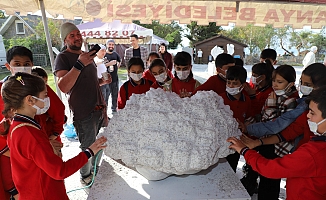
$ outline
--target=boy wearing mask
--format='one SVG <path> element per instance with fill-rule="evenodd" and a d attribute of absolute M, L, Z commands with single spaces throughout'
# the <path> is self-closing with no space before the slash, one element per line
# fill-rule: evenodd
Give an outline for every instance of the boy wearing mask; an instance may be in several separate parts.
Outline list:
<path fill-rule="evenodd" d="M 220 94 L 224 101 L 225 105 L 229 105 L 231 110 L 233 111 L 233 117 L 239 121 L 243 123 L 246 121 L 252 122 L 253 120 L 251 112 L 251 101 L 249 97 L 242 91 L 246 82 L 247 74 L 246 70 L 242 67 L 238 66 L 232 66 L 227 70 L 226 77 L 226 91 Z M 237 152 L 228 156 L 227 155 L 227 160 L 235 173 L 240 156 Z"/>
<path fill-rule="evenodd" d="M 193 95 L 198 91 L 208 91 L 212 90 L 216 92 L 218 94 L 225 92 L 226 86 L 226 75 L 228 68 L 235 65 L 235 61 L 233 57 L 230 55 L 226 53 L 222 53 L 217 56 L 215 60 L 215 63 L 217 74 L 212 76 L 203 84 L 197 88 L 196 89 L 192 94 Z"/>

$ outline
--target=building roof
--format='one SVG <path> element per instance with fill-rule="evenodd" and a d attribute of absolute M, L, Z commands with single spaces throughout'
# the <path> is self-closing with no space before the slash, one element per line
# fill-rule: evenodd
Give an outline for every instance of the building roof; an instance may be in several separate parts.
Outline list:
<path fill-rule="evenodd" d="M 230 41 L 230 42 L 238 44 L 244 47 L 247 47 L 247 45 L 232 39 L 222 35 L 217 35 L 219 36 L 215 36 L 199 42 L 195 43 L 194 46 L 196 46 L 200 44 L 205 43 L 218 38 L 222 38 Z"/>

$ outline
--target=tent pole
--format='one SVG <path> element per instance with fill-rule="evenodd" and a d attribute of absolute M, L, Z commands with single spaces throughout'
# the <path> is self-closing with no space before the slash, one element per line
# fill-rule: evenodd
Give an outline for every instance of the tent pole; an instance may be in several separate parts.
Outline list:
<path fill-rule="evenodd" d="M 50 60 L 52 71 L 54 71 L 54 55 L 52 49 L 52 45 L 51 38 L 49 32 L 47 20 L 45 10 L 44 2 L 43 0 L 39 0 L 41 10 L 42 14 L 42 19 L 44 27 L 44 31 L 45 33 L 46 39 Z M 60 90 L 59 89 L 57 84 L 57 80 L 55 76 L 54 79 L 54 80 L 56 88 L 56 92 L 59 98 L 62 99 Z"/>

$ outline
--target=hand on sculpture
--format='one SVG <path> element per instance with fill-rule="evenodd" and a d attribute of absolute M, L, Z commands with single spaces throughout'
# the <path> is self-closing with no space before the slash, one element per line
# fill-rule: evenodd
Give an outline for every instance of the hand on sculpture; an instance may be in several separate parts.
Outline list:
<path fill-rule="evenodd" d="M 85 67 L 93 62 L 94 62 L 94 58 L 96 57 L 96 54 L 92 56 L 92 55 L 95 51 L 96 50 L 89 52 L 84 52 L 80 54 L 78 59 Z"/>
<path fill-rule="evenodd" d="M 229 137 L 227 140 L 227 142 L 229 142 L 232 144 L 228 147 L 232 149 L 233 149 L 239 153 L 240 153 L 241 150 L 245 147 L 247 146 L 245 145 L 240 141 L 242 140 L 240 140 L 235 137 Z"/>
<path fill-rule="evenodd" d="M 241 142 L 245 145 L 251 149 L 255 148 L 256 147 L 261 145 L 261 144 L 260 140 L 256 139 L 256 140 L 250 138 L 243 134 L 240 137 Z"/>
<path fill-rule="evenodd" d="M 247 93 L 248 95 L 252 95 L 256 94 L 256 89 L 251 88 L 249 84 L 247 83 L 244 84 L 244 89 Z"/>
<path fill-rule="evenodd" d="M 239 119 L 236 119 L 239 125 L 240 126 L 238 126 L 242 133 L 247 133 L 246 124 L 242 123 Z"/>
<path fill-rule="evenodd" d="M 90 146 L 89 147 L 93 152 L 95 154 L 102 149 L 104 149 L 107 145 L 105 144 L 107 140 L 107 138 L 103 136 L 99 138 Z"/>

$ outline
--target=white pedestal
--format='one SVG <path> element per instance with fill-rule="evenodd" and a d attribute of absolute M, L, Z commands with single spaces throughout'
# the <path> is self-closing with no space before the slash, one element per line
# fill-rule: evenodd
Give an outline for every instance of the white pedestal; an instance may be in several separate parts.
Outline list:
<path fill-rule="evenodd" d="M 147 199 L 162 200 L 182 200 L 186 199 L 195 200 L 203 199 L 218 200 L 223 199 L 246 200 L 250 200 L 250 197 L 235 174 L 232 170 L 227 162 L 223 159 L 218 164 L 211 167 L 198 173 L 193 175 L 171 176 L 163 180 L 157 181 L 149 181 L 136 172 L 122 165 L 107 157 L 105 157 L 103 161 L 98 174 L 88 196 L 88 200 L 116 200 L 120 199 L 125 200 L 143 200 Z"/>

